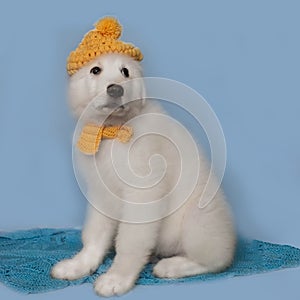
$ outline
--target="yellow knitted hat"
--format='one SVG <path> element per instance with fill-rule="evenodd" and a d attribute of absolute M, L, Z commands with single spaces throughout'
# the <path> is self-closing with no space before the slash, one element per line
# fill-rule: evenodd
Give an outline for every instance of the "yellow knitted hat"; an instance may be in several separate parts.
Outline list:
<path fill-rule="evenodd" d="M 82 67 L 86 64 L 91 61 L 96 57 L 103 54 L 110 53 L 119 53 L 131 56 L 133 59 L 140 61 L 144 58 L 140 50 L 140 49 L 131 44 L 123 42 L 117 39 L 120 37 L 122 31 L 122 27 L 116 19 L 112 17 L 105 17 L 97 22 L 95 25 L 95 29 L 92 30 L 87 33 L 79 45 L 75 50 L 71 52 L 67 60 L 67 71 L 69 75 L 72 75 L 78 71 Z"/>

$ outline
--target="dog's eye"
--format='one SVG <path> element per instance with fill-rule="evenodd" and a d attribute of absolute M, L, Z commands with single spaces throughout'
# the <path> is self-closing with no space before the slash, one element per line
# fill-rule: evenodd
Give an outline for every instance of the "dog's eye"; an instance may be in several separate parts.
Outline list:
<path fill-rule="evenodd" d="M 102 70 L 100 70 L 102 69 L 97 66 L 96 66 L 94 67 L 90 70 L 90 72 L 91 74 L 98 75 L 100 74 Z"/>
<path fill-rule="evenodd" d="M 121 70 L 122 75 L 127 78 L 129 77 L 129 70 L 127 68 L 123 67 Z"/>

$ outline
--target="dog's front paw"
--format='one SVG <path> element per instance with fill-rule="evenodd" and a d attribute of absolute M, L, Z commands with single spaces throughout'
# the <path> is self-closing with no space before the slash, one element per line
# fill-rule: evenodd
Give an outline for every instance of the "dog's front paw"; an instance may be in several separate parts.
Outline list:
<path fill-rule="evenodd" d="M 58 279 L 71 280 L 75 280 L 88 275 L 94 271 L 89 268 L 85 268 L 85 267 L 81 262 L 80 260 L 72 259 L 67 259 L 62 261 L 61 261 L 54 266 L 51 271 L 51 276 L 54 278 Z"/>
<path fill-rule="evenodd" d="M 123 276 L 116 273 L 107 273 L 102 275 L 95 281 L 94 285 L 94 289 L 96 293 L 96 294 L 107 297 L 115 295 L 121 295 L 127 292 L 134 286 L 135 280 L 135 279 L 128 277 Z"/>

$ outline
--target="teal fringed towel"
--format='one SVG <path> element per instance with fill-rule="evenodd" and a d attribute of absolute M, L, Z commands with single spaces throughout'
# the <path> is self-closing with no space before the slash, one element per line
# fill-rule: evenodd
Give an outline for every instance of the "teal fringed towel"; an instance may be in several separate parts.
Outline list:
<path fill-rule="evenodd" d="M 26 293 L 36 293 L 49 291 L 64 288 L 71 285 L 76 285 L 88 282 L 92 283 L 98 275 L 106 271 L 109 267 L 112 261 L 114 254 L 110 253 L 95 274 L 75 281 L 67 281 L 52 279 L 49 274 L 52 266 L 58 261 L 70 257 L 79 251 L 82 247 L 79 230 L 39 229 L 34 230 L 22 231 L 0 234 L 0 281 L 6 285 L 18 291 Z M 140 275 L 137 284 L 148 285 L 156 284 L 181 283 L 195 281 L 204 281 L 222 278 L 255 274 L 292 267 L 300 266 L 300 249 L 285 245 L 280 245 L 254 240 L 247 240 L 239 239 L 237 250 L 233 265 L 224 272 L 216 274 L 208 274 L 178 279 L 162 279 L 152 276 L 152 269 L 153 265 L 148 264 Z"/>

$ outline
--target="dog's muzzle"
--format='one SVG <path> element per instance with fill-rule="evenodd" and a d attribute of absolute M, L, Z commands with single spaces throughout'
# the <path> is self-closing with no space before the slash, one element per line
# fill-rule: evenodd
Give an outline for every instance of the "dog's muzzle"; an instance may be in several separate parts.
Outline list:
<path fill-rule="evenodd" d="M 106 98 L 106 102 L 105 104 L 97 102 L 94 104 L 96 109 L 100 111 L 112 113 L 117 114 L 119 113 L 128 111 L 129 107 L 125 106 L 127 105 L 122 104 L 122 98 L 121 98 L 124 94 L 124 90 L 122 86 L 118 84 L 111 84 L 107 86 L 106 93 L 110 97 Z"/>
<path fill-rule="evenodd" d="M 114 98 L 119 98 L 123 96 L 124 92 L 124 90 L 122 86 L 117 84 L 110 84 L 107 88 L 107 94 L 110 96 Z"/>

